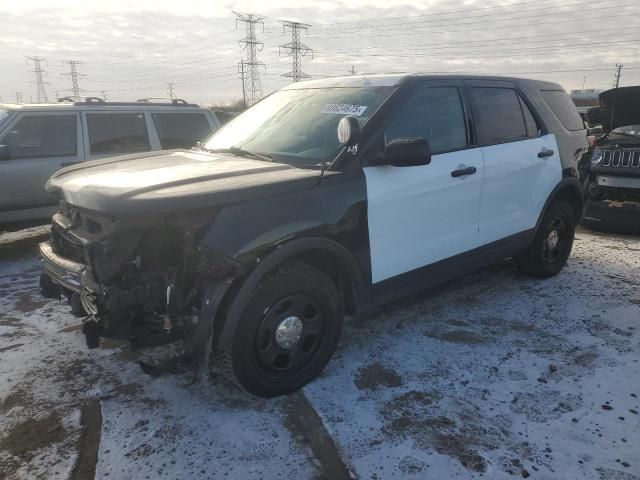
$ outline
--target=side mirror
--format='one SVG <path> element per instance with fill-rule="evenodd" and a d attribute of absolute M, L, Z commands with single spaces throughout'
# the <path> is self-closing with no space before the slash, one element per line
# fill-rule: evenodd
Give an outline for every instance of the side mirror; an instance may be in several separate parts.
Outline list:
<path fill-rule="evenodd" d="M 593 126 L 602 124 L 602 110 L 598 107 L 594 107 L 589 109 L 588 108 L 586 115 L 586 119 L 588 124 Z"/>
<path fill-rule="evenodd" d="M 11 153 L 8 145 L 0 145 L 0 161 L 6 161 L 11 160 Z"/>
<path fill-rule="evenodd" d="M 417 166 L 430 164 L 431 158 L 431 153 L 429 144 L 426 139 L 418 137 L 403 137 L 394 139 L 385 146 L 384 153 L 369 164 L 373 165 L 391 165 L 400 167 L 405 166 Z"/>
<path fill-rule="evenodd" d="M 361 128 L 358 119 L 353 116 L 346 116 L 341 119 L 337 128 L 337 134 L 339 142 L 347 147 L 351 147 L 357 144 L 361 137 Z"/>

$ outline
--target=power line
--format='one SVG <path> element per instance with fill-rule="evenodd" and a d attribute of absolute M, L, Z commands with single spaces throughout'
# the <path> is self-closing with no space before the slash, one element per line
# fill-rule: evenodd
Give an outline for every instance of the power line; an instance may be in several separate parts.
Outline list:
<path fill-rule="evenodd" d="M 42 64 L 46 59 L 42 57 L 36 56 L 24 56 L 28 61 L 32 61 L 34 64 L 34 68 L 33 72 L 35 77 L 37 93 L 37 103 L 47 103 L 48 101 L 47 95 L 45 87 L 44 77 L 46 72 L 42 68 Z"/>
<path fill-rule="evenodd" d="M 237 16 L 236 21 L 236 28 L 239 21 L 245 24 L 246 37 L 238 43 L 246 53 L 246 60 L 241 60 L 239 66 L 243 73 L 242 77 L 243 85 L 245 92 L 245 105 L 252 105 L 262 97 L 262 86 L 260 76 L 260 69 L 264 68 L 266 74 L 266 65 L 258 61 L 257 56 L 259 52 L 263 49 L 264 43 L 257 40 L 255 28 L 257 24 L 262 25 L 264 30 L 264 17 L 259 15 L 236 12 L 232 12 Z"/>
<path fill-rule="evenodd" d="M 64 65 L 68 65 L 70 70 L 68 73 L 64 73 L 63 76 L 71 77 L 72 85 L 72 89 L 71 89 L 73 96 L 76 100 L 80 100 L 80 89 L 78 81 L 78 78 L 87 75 L 78 72 L 78 67 L 80 67 L 85 63 L 77 60 L 64 60 L 63 63 Z"/>
<path fill-rule="evenodd" d="M 306 31 L 311 25 L 298 22 L 281 20 L 285 35 L 288 28 L 291 32 L 291 42 L 280 46 L 279 49 L 279 55 L 283 49 L 288 51 L 286 56 L 290 56 L 292 60 L 292 70 L 281 76 L 292 78 L 292 82 L 298 82 L 303 79 L 310 78 L 310 76 L 302 71 L 302 57 L 309 55 L 313 58 L 313 51 L 307 46 L 300 42 L 300 31 Z"/>

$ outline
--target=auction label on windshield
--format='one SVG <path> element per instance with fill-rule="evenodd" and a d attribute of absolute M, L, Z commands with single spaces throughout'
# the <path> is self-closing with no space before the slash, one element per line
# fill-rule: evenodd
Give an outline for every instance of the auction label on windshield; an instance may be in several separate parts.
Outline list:
<path fill-rule="evenodd" d="M 364 113 L 368 106 L 355 105 L 347 104 L 328 104 L 323 108 L 322 113 L 329 113 L 347 115 L 360 116 Z"/>

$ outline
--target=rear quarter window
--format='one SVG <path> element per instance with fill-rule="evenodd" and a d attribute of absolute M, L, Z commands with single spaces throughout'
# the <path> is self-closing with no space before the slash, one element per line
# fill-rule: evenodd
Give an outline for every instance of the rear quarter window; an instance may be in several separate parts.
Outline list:
<path fill-rule="evenodd" d="M 584 123 L 577 110 L 573 102 L 567 93 L 562 90 L 541 90 L 540 95 L 544 101 L 554 114 L 566 130 L 573 131 L 584 130 Z"/>

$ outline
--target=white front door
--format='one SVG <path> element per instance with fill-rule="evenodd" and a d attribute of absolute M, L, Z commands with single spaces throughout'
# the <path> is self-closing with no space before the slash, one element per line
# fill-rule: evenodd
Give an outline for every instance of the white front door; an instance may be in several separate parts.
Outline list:
<path fill-rule="evenodd" d="M 429 141 L 433 155 L 430 164 L 410 167 L 374 166 L 364 168 L 367 189 L 369 238 L 373 284 L 473 249 L 478 246 L 478 218 L 483 172 L 481 149 L 468 148 L 469 136 L 459 89 L 455 86 L 437 85 L 426 85 L 418 88 L 409 100 L 398 112 L 384 132 L 385 144 L 398 137 L 421 137 Z M 452 172 L 466 171 L 466 174 L 453 176 Z"/>
<path fill-rule="evenodd" d="M 51 175 L 61 168 L 82 160 L 81 148 L 79 148 L 79 129 L 76 113 L 24 113 L 15 120 L 0 140 L 0 144 L 7 146 L 10 154 L 10 159 L 0 162 L 0 211 L 10 211 L 38 208 L 57 203 L 55 198 L 45 190 L 45 184 Z"/>

